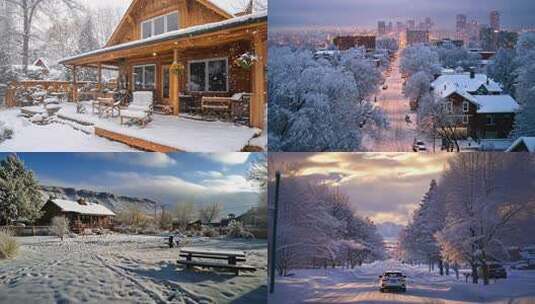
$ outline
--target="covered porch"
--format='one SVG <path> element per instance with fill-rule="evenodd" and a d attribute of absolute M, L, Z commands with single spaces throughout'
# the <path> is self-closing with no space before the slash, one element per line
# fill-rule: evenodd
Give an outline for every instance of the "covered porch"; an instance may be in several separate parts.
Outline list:
<path fill-rule="evenodd" d="M 116 45 L 65 59 L 61 63 L 71 68 L 73 73 L 71 98 L 75 102 L 80 102 L 80 80 L 76 78 L 78 69 L 93 69 L 97 71 L 98 89 L 102 90 L 102 70 L 111 68 L 118 71 L 116 96 L 123 96 L 122 106 L 127 107 L 134 91 L 153 91 L 153 108 L 156 113 L 185 117 L 202 118 L 210 117 L 259 129 L 264 129 L 266 83 L 265 76 L 267 57 L 266 43 L 267 37 L 267 15 L 263 13 L 239 17 L 224 21 L 192 27 L 149 38 Z M 238 61 L 245 55 L 249 55 L 255 59 L 249 66 Z"/>

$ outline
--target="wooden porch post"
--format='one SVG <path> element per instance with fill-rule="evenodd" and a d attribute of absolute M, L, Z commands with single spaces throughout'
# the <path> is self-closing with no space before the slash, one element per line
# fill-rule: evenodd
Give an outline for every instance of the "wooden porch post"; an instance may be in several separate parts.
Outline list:
<path fill-rule="evenodd" d="M 179 78 L 177 74 L 172 72 L 171 73 L 171 68 L 169 72 L 170 73 L 169 77 L 170 85 L 170 102 L 173 108 L 173 114 L 178 116 L 180 107 L 179 102 Z M 178 62 L 178 51 L 176 48 L 174 51 L 173 64 L 179 63 Z"/>
<path fill-rule="evenodd" d="M 254 50 L 258 61 L 254 64 L 252 72 L 252 98 L 250 106 L 250 126 L 262 129 L 264 128 L 265 96 L 265 74 L 266 52 L 265 40 L 263 33 L 254 33 Z"/>
<path fill-rule="evenodd" d="M 98 79 L 98 83 L 99 93 L 101 93 L 103 92 L 102 83 L 102 65 L 100 62 L 98 65 L 98 76 L 97 74 Z"/>
<path fill-rule="evenodd" d="M 73 102 L 78 102 L 78 98 L 77 81 L 77 66 L 75 65 L 72 66 L 73 76 L 72 93 Z"/>

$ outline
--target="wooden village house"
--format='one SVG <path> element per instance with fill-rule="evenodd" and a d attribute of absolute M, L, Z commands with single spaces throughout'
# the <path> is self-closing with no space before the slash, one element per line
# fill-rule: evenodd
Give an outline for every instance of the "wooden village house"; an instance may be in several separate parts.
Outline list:
<path fill-rule="evenodd" d="M 59 199 L 49 199 L 41 209 L 42 215 L 38 222 L 39 225 L 47 226 L 51 224 L 53 218 L 57 216 L 65 216 L 69 221 L 71 230 L 77 232 L 82 231 L 85 229 L 110 228 L 112 224 L 112 220 L 115 215 L 116 214 L 104 206 L 96 203 L 89 202 L 84 199 L 79 199 L 78 201 L 74 201 Z"/>
<path fill-rule="evenodd" d="M 117 90 L 140 91 L 152 91 L 154 98 L 154 108 L 173 115 L 192 112 L 210 103 L 213 109 L 237 107 L 240 112 L 246 111 L 247 124 L 262 129 L 264 125 L 266 80 L 265 75 L 266 66 L 267 12 L 254 12 L 251 4 L 240 11 L 230 11 L 227 7 L 231 1 L 215 0 L 133 0 L 130 6 L 105 46 L 100 49 L 65 59 L 59 62 L 72 69 L 74 76 L 72 82 L 72 99 L 79 101 L 78 81 L 75 72 L 81 68 L 90 68 L 98 70 L 98 88 L 102 88 L 102 69 L 110 69 L 118 71 Z"/>
<path fill-rule="evenodd" d="M 477 140 L 482 139 L 498 139 L 507 138 L 513 127 L 515 114 L 519 109 L 519 105 L 510 95 L 504 94 L 502 89 L 498 83 L 482 74 L 471 73 L 454 74 L 450 74 L 439 76 L 431 85 L 437 99 L 442 101 L 447 113 L 458 116 L 458 124 L 459 136 L 462 138 L 470 137 Z"/>

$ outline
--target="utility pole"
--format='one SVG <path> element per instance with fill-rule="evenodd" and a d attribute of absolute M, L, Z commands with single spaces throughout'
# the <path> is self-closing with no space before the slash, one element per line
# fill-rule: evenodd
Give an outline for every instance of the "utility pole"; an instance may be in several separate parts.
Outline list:
<path fill-rule="evenodd" d="M 275 196 L 273 210 L 272 234 L 271 254 L 270 280 L 270 285 L 269 292 L 272 293 L 274 292 L 275 282 L 276 249 L 277 233 L 277 226 L 278 210 L 279 192 L 280 180 L 281 176 L 280 172 L 276 172 Z"/>

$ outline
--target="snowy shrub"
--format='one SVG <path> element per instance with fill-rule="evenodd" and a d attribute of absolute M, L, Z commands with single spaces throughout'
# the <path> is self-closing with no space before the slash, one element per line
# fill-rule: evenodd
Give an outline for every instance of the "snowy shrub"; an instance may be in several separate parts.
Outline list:
<path fill-rule="evenodd" d="M 441 72 L 441 67 L 439 59 L 439 54 L 434 50 L 430 47 L 423 45 L 417 45 L 403 49 L 401 55 L 401 62 L 400 64 L 401 72 L 409 77 L 416 73 L 420 71 L 424 71 L 430 75 L 435 75 Z"/>
<path fill-rule="evenodd" d="M 216 237 L 220 235 L 218 230 L 214 228 L 208 227 L 203 227 L 201 231 L 201 236 L 208 237 Z"/>
<path fill-rule="evenodd" d="M 273 151 L 352 151 L 360 148 L 364 129 L 384 128 L 387 124 L 384 114 L 362 98 L 374 91 L 373 85 L 377 80 L 376 73 L 369 70 L 370 66 L 353 52 L 345 56 L 339 61 L 330 62 L 326 60 L 316 61 L 310 51 L 276 47 L 270 48 L 268 81 L 269 89 L 269 130 L 268 137 L 269 149 Z M 359 75 L 364 72 L 370 75 Z"/>
<path fill-rule="evenodd" d="M 61 216 L 57 216 L 52 219 L 51 227 L 50 225 L 51 232 L 55 235 L 59 237 L 63 240 L 65 235 L 69 233 L 69 220 L 65 217 Z"/>
<path fill-rule="evenodd" d="M 241 222 L 233 220 L 231 220 L 227 228 L 226 235 L 231 238 L 237 238 L 254 239 L 254 235 L 246 230 Z"/>
<path fill-rule="evenodd" d="M 7 259 L 15 257 L 18 253 L 20 245 L 19 244 L 10 231 L 6 230 L 0 230 L 0 260 L 3 259 Z"/>
<path fill-rule="evenodd" d="M 5 126 L 3 122 L 0 122 L 0 143 L 2 143 L 4 141 L 12 138 L 14 134 L 14 132 L 12 128 Z"/>

